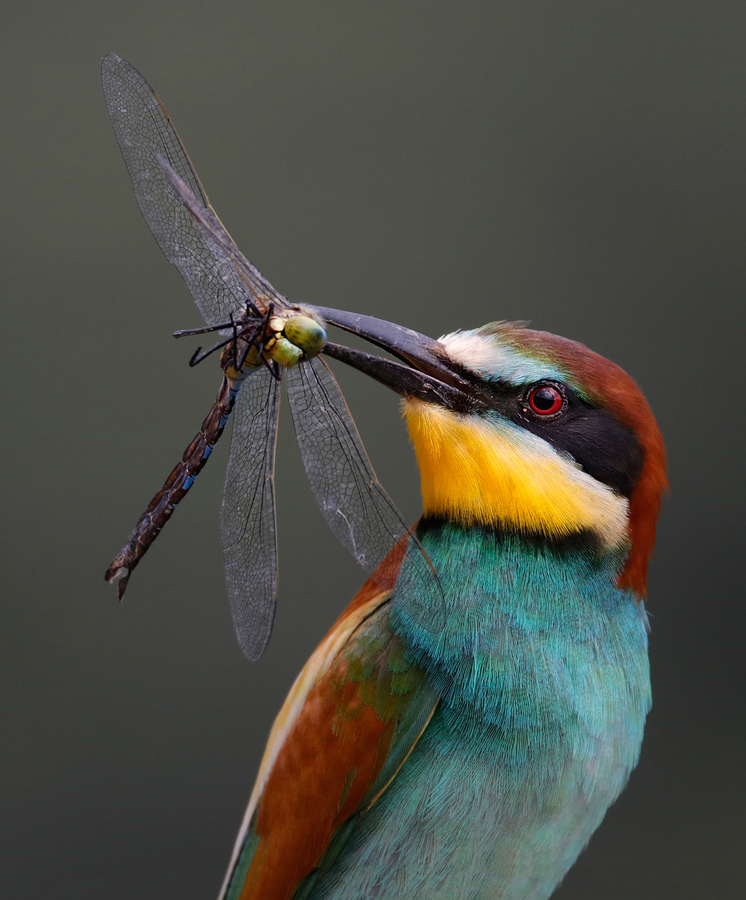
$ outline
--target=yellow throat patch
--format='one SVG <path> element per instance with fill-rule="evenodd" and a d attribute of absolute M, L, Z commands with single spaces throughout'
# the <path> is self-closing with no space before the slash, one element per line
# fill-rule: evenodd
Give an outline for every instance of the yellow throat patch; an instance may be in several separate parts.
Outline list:
<path fill-rule="evenodd" d="M 403 410 L 420 468 L 424 515 L 442 517 L 466 525 L 480 524 L 505 526 L 520 531 L 562 538 L 586 530 L 595 532 L 607 546 L 617 546 L 627 540 L 628 501 L 581 470 L 579 466 L 540 438 L 507 421 L 464 416 L 417 400 L 408 399 L 403 402 Z"/>

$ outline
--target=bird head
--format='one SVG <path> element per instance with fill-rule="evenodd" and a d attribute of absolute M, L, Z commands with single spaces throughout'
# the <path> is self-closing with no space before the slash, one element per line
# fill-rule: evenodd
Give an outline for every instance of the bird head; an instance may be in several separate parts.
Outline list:
<path fill-rule="evenodd" d="M 330 323 L 358 335 L 390 352 L 399 362 L 329 343 L 324 351 L 380 381 L 404 397 L 403 408 L 420 469 L 425 517 L 451 520 L 464 526 L 483 525 L 556 541 L 579 534 L 593 537 L 602 547 L 625 555 L 617 583 L 643 597 L 662 493 L 666 486 L 665 450 L 660 430 L 640 388 L 623 369 L 577 342 L 526 327 L 521 323 L 497 322 L 475 330 L 454 332 L 435 340 L 381 319 L 317 307 L 317 311 Z"/>

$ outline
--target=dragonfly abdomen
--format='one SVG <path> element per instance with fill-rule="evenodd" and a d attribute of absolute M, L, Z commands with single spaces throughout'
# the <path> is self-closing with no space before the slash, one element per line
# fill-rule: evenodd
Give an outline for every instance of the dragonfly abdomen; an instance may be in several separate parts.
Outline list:
<path fill-rule="evenodd" d="M 118 582 L 119 600 L 123 597 L 130 574 L 137 565 L 170 517 L 176 507 L 191 487 L 206 463 L 215 445 L 220 438 L 229 419 L 241 385 L 241 381 L 224 376 L 218 395 L 199 431 L 186 449 L 181 459 L 169 475 L 160 491 L 153 498 L 138 522 L 134 531 L 120 554 L 112 561 L 104 578 L 111 583 Z"/>

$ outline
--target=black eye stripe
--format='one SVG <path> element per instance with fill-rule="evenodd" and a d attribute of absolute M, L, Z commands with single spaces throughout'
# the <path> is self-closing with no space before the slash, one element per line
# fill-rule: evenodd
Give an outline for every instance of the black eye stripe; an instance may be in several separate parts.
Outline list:
<path fill-rule="evenodd" d="M 504 381 L 487 381 L 465 367 L 460 374 L 474 386 L 473 405 L 460 411 L 467 415 L 487 414 L 489 410 L 493 410 L 546 441 L 557 449 L 571 456 L 586 473 L 623 496 L 630 497 L 639 477 L 644 461 L 643 451 L 634 432 L 622 424 L 607 410 L 592 406 L 567 385 L 559 382 L 545 381 L 519 387 Z M 531 392 L 546 385 L 550 385 L 558 389 L 563 396 L 564 403 L 560 411 L 553 415 L 542 415 L 530 410 L 529 399 Z"/>
<path fill-rule="evenodd" d="M 558 450 L 571 456 L 587 474 L 624 496 L 630 498 L 644 463 L 643 451 L 635 434 L 620 422 L 607 410 L 593 406 L 565 384 L 554 382 L 541 382 L 519 388 L 505 382 L 491 383 L 482 382 L 480 386 L 481 401 L 487 409 L 493 409 L 523 428 L 545 440 Z M 563 401 L 558 411 L 550 415 L 532 410 L 530 400 L 532 393 L 546 386 L 554 387 L 562 395 Z"/>
<path fill-rule="evenodd" d="M 550 443 L 557 449 L 569 454 L 587 474 L 610 487 L 623 496 L 630 497 L 641 471 L 643 462 L 643 452 L 635 433 L 619 422 L 608 410 L 592 406 L 563 385 L 564 405 L 556 415 L 519 414 L 513 421 Z"/>

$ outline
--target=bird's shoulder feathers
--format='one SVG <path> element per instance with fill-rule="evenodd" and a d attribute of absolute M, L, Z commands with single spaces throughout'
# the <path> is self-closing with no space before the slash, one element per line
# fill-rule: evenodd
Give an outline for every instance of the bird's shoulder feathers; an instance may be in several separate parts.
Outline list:
<path fill-rule="evenodd" d="M 438 703 L 438 696 L 422 671 L 410 659 L 390 625 L 388 596 L 370 579 L 339 618 L 297 678 L 273 727 L 221 895 L 221 900 L 281 900 L 304 896 L 320 873 L 326 870 L 340 852 L 360 815 L 370 808 L 391 782 L 424 731 Z"/>

